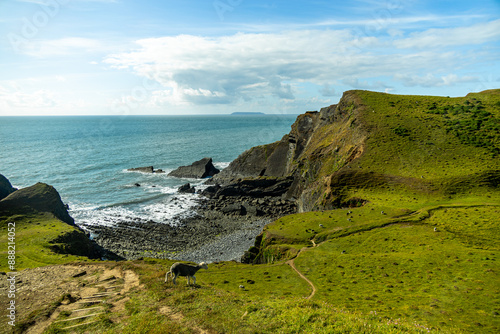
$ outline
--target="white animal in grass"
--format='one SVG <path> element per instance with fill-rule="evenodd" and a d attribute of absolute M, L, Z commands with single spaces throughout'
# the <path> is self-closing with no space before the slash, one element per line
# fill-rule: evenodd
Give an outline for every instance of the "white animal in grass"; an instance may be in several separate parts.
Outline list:
<path fill-rule="evenodd" d="M 187 281 L 190 285 L 190 278 L 193 278 L 193 284 L 196 284 L 196 277 L 194 276 L 199 269 L 208 269 L 207 263 L 203 262 L 198 265 L 193 265 L 182 263 L 177 262 L 172 265 L 170 269 L 166 274 L 165 278 L 165 282 L 168 282 L 168 277 L 170 273 L 171 277 L 173 274 L 172 280 L 175 286 L 176 284 L 176 280 L 178 276 L 187 276 Z"/>

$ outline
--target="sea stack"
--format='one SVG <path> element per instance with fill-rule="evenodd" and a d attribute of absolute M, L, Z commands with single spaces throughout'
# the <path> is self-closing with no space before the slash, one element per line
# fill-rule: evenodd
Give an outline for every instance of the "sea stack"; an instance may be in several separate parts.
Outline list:
<path fill-rule="evenodd" d="M 219 169 L 215 168 L 212 163 L 212 158 L 205 157 L 205 158 L 195 162 L 188 166 L 182 166 L 173 171 L 167 175 L 180 178 L 194 178 L 199 179 L 204 178 L 211 177 L 219 173 Z"/>

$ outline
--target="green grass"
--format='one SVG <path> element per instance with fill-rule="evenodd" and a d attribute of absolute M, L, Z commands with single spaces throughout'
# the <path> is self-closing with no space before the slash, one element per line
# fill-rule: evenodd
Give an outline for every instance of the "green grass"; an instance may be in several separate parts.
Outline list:
<path fill-rule="evenodd" d="M 478 186 L 470 189 L 459 188 L 460 192 L 450 197 L 437 193 L 432 196 L 402 191 L 375 188 L 353 191 L 354 195 L 370 199 L 364 207 L 296 214 L 284 217 L 266 227 L 262 247 L 275 249 L 282 244 L 308 245 L 295 260 L 296 267 L 314 283 L 318 290 L 313 300 L 328 302 L 335 299 L 336 306 L 352 312 L 417 322 L 427 328 L 469 333 L 496 333 L 500 328 L 500 266 L 498 262 L 500 253 L 498 219 L 500 215 L 500 193 L 496 188 Z M 313 249 L 311 239 L 320 245 Z"/>
<path fill-rule="evenodd" d="M 367 107 L 362 114 L 363 121 L 373 134 L 366 141 L 365 155 L 352 166 L 387 174 L 431 179 L 466 175 L 500 167 L 499 162 L 494 153 L 498 147 L 498 121 L 500 117 L 500 94 L 489 92 L 471 94 L 467 97 L 453 98 L 426 96 L 391 95 L 364 91 L 358 91 L 358 95 Z M 456 115 L 432 114 L 432 107 L 436 104 L 440 108 L 462 106 L 467 109 L 467 101 L 472 101 L 476 106 L 481 100 L 480 114 L 463 111 Z M 472 127 L 471 123 L 480 124 L 478 128 Z M 457 120 L 461 124 L 454 124 Z M 479 165 L 476 161 L 483 161 Z"/>
<path fill-rule="evenodd" d="M 32 213 L 30 214 L 21 214 L 5 216 L 0 217 L 0 245 L 2 245 L 0 252 L 0 256 L 2 259 L 0 263 L 0 271 L 11 271 L 8 267 L 7 259 L 9 238 L 8 233 L 8 223 L 15 223 L 15 252 L 16 260 L 15 269 L 19 271 L 26 268 L 31 268 L 54 264 L 60 264 L 75 261 L 84 261 L 89 259 L 83 257 L 66 254 L 62 255 L 54 252 L 53 248 L 58 245 L 50 242 L 62 235 L 75 231 L 75 228 L 55 218 L 51 215 L 46 213 Z"/>
<path fill-rule="evenodd" d="M 400 319 L 382 318 L 375 314 L 363 314 L 346 310 L 331 302 L 325 301 L 308 301 L 303 298 L 310 293 L 310 288 L 286 264 L 268 265 L 243 265 L 230 262 L 210 265 L 209 270 L 197 272 L 198 286 L 186 286 L 184 280 L 179 280 L 178 287 L 163 283 L 163 277 L 166 269 L 173 261 L 146 259 L 148 260 L 125 263 L 124 267 L 135 270 L 141 276 L 141 283 L 145 285 L 146 290 L 138 290 L 131 294 L 123 315 L 126 319 L 119 323 L 108 322 L 107 328 L 102 328 L 101 333 L 112 333 L 116 332 L 129 333 L 136 332 L 159 333 L 161 329 L 170 328 L 180 333 L 192 333 L 194 325 L 216 333 L 399 333 L 426 333 L 425 326 Z M 178 312 L 182 312 L 184 318 L 174 321 L 160 314 L 160 310 L 166 305 Z M 119 315 L 108 315 L 110 319 Z M 247 282 L 253 280 L 253 285 Z M 244 290 L 238 287 L 244 285 Z"/>
<path fill-rule="evenodd" d="M 499 295 L 498 258 L 500 254 L 497 249 L 484 250 L 471 248 L 455 241 L 456 235 L 444 231 L 435 233 L 431 226 L 426 225 L 398 224 L 364 233 L 356 234 L 328 241 L 295 260 L 298 269 L 308 276 L 319 289 L 316 299 L 328 301 L 334 298 L 339 306 L 364 313 L 375 312 L 383 317 L 400 318 L 425 323 L 434 328 L 445 328 L 470 332 L 495 333 L 500 327 L 500 322 L 497 315 L 500 300 Z"/>

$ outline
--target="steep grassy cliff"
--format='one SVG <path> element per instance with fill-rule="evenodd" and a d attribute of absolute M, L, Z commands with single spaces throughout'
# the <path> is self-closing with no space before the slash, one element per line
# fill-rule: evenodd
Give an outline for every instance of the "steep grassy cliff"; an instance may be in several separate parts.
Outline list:
<path fill-rule="evenodd" d="M 472 185 L 495 186 L 500 178 L 500 90 L 491 90 L 458 98 L 419 96 L 404 96 L 364 91 L 349 91 L 345 93 L 339 103 L 323 109 L 319 112 L 308 112 L 298 117 L 289 134 L 284 136 L 281 141 L 247 150 L 215 179 L 223 183 L 228 183 L 240 178 L 293 176 L 295 180 L 285 197 L 297 199 L 299 210 L 306 211 L 359 205 L 370 198 L 358 198 L 359 190 L 391 189 L 428 196 L 443 196 L 461 192 Z"/>
<path fill-rule="evenodd" d="M 15 269 L 19 270 L 53 264 L 64 263 L 77 260 L 98 259 L 105 253 L 98 245 L 91 241 L 85 233 L 75 225 L 60 197 L 59 193 L 53 187 L 43 183 L 38 183 L 32 186 L 17 190 L 11 189 L 10 194 L 4 198 L 0 200 L 0 245 L 3 246 L 0 253 L 4 260 L 0 262 L 0 271 L 13 271 L 8 265 L 7 255 L 15 252 Z M 11 183 L 4 176 L 0 175 L 0 179 L 7 180 L 4 184 Z"/>
<path fill-rule="evenodd" d="M 432 327 L 455 331 L 490 333 L 500 330 L 498 276 L 500 196 L 500 89 L 456 98 L 417 96 L 401 96 L 362 91 L 347 92 L 340 103 L 316 114 L 302 115 L 292 129 L 291 135 L 303 119 L 309 117 L 314 128 L 298 156 L 286 162 L 298 185 L 287 193 L 298 197 L 304 212 L 284 217 L 267 226 L 256 244 L 257 262 L 273 262 L 293 259 L 297 268 L 309 278 L 319 291 L 314 298 L 323 301 L 336 300 L 336 305 L 363 312 L 375 312 L 381 316 L 410 319 L 426 323 Z"/>

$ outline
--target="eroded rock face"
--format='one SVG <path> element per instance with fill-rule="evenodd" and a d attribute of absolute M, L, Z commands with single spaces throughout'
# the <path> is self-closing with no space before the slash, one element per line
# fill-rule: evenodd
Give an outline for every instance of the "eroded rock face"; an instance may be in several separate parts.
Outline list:
<path fill-rule="evenodd" d="M 284 136 L 281 140 L 271 144 L 254 147 L 244 152 L 219 174 L 206 183 L 213 185 L 217 185 L 221 188 L 215 191 L 220 195 L 233 196 L 243 195 L 253 197 L 272 196 L 280 196 L 285 199 L 296 201 L 299 212 L 333 208 L 343 198 L 335 198 L 343 195 L 332 193 L 332 188 L 326 175 L 333 174 L 341 170 L 354 160 L 362 155 L 366 136 L 366 130 L 363 125 L 363 117 L 364 107 L 355 90 L 344 93 L 338 104 L 323 108 L 318 112 L 309 111 L 298 116 L 291 128 L 290 133 Z M 263 187 L 259 184 L 262 180 L 274 180 L 276 185 Z"/>
<path fill-rule="evenodd" d="M 13 188 L 9 180 L 2 175 L 0 173 L 0 200 L 1 200 L 6 197 L 10 194 L 17 190 L 16 188 Z"/>
<path fill-rule="evenodd" d="M 167 175 L 180 178 L 195 178 L 199 179 L 204 178 L 211 177 L 219 173 L 219 169 L 215 168 L 212 162 L 212 158 L 207 157 L 195 162 L 189 166 L 182 166 L 173 171 Z"/>
<path fill-rule="evenodd" d="M 51 186 L 44 183 L 38 183 L 32 186 L 15 191 L 5 198 L 0 201 L 0 209 L 18 208 L 26 206 L 40 212 L 49 212 L 62 221 L 74 226 L 75 226 L 74 220 L 69 214 L 66 207 L 62 201 L 60 196 L 54 187 Z"/>

